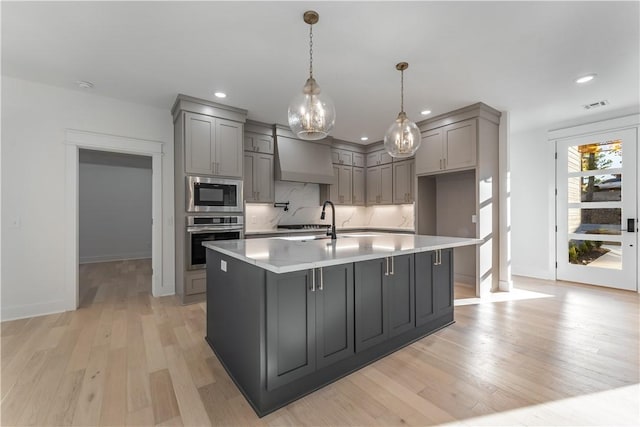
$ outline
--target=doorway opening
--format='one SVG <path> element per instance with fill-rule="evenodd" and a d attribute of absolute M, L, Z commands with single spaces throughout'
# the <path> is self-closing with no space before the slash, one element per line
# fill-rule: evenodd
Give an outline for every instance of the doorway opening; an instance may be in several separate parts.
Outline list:
<path fill-rule="evenodd" d="M 158 142 L 75 130 L 67 130 L 65 139 L 66 147 L 66 158 L 65 211 L 66 215 L 65 232 L 65 278 L 68 285 L 64 298 L 66 310 L 75 310 L 79 305 L 80 300 L 79 285 L 80 243 L 79 238 L 80 220 L 79 222 L 80 156 L 80 150 L 91 150 L 110 153 L 114 155 L 131 155 L 144 156 L 151 159 L 151 295 L 158 296 L 172 294 L 174 290 L 164 289 L 162 277 L 162 256 L 163 250 L 162 227 L 162 143 Z"/>
<path fill-rule="evenodd" d="M 85 306 L 95 300 L 102 301 L 114 296 L 119 300 L 126 299 L 127 295 L 151 294 L 152 222 L 152 157 L 103 151 L 79 149 L 79 180 L 78 195 L 79 217 L 79 306 Z"/>

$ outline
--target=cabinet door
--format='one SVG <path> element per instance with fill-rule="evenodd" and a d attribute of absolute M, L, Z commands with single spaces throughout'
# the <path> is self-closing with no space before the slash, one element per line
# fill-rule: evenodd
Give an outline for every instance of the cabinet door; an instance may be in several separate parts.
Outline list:
<path fill-rule="evenodd" d="M 413 201 L 413 193 L 412 189 L 413 179 L 413 169 L 412 167 L 413 161 L 405 161 L 401 162 L 393 163 L 393 203 L 408 203 Z"/>
<path fill-rule="evenodd" d="M 209 116 L 202 115 L 191 113 L 185 113 L 185 171 L 189 174 L 200 174 L 209 175 L 213 173 L 215 129 L 215 119 Z"/>
<path fill-rule="evenodd" d="M 339 166 L 338 192 L 338 203 L 343 204 L 352 204 L 352 166 Z"/>
<path fill-rule="evenodd" d="M 315 293 L 316 313 L 316 337 L 317 367 L 321 368 L 350 356 L 354 353 L 354 321 L 353 317 L 354 311 L 354 294 L 353 263 L 315 269 L 317 289 Z"/>
<path fill-rule="evenodd" d="M 215 134 L 215 156 L 214 161 L 216 165 L 214 173 L 219 176 L 242 177 L 243 157 L 243 124 L 227 120 L 220 119 L 216 119 Z"/>
<path fill-rule="evenodd" d="M 389 163 L 384 165 L 380 166 L 380 203 L 387 204 L 393 204 L 393 167 L 391 163 Z"/>
<path fill-rule="evenodd" d="M 245 132 L 244 141 L 244 150 L 269 154 L 273 154 L 274 150 L 273 137 L 266 135 L 249 132 Z"/>
<path fill-rule="evenodd" d="M 393 158 L 389 153 L 385 151 L 381 151 L 380 154 L 380 164 L 385 164 L 392 163 L 393 159 Z"/>
<path fill-rule="evenodd" d="M 266 295 L 266 307 L 267 389 L 271 390 L 309 374 L 315 370 L 316 364 L 316 347 L 315 298 L 316 292 L 312 292 L 311 285 L 312 271 L 307 270 L 280 274 L 267 272 Z"/>
<path fill-rule="evenodd" d="M 416 326 L 420 326 L 428 323 L 440 315 L 453 310 L 453 278 L 452 249 L 440 250 L 440 259 L 438 264 L 437 251 L 419 253 L 415 254 L 415 308 Z"/>
<path fill-rule="evenodd" d="M 366 201 L 368 205 L 371 205 L 380 203 L 380 167 L 379 166 L 375 167 L 367 167 L 366 174 Z"/>
<path fill-rule="evenodd" d="M 435 314 L 433 295 L 434 284 L 433 283 L 433 269 L 436 258 L 434 250 L 429 252 L 415 253 L 415 310 L 416 326 L 421 326 L 428 323 L 434 318 Z"/>
<path fill-rule="evenodd" d="M 386 340 L 388 335 L 388 313 L 386 291 L 386 284 L 387 258 L 382 258 L 355 263 L 355 336 L 355 350 L 359 352 Z"/>
<path fill-rule="evenodd" d="M 433 277 L 434 293 L 434 312 L 436 316 L 444 312 L 447 312 L 453 309 L 453 276 L 452 249 L 444 249 L 440 251 L 440 262 L 434 266 Z"/>
<path fill-rule="evenodd" d="M 365 205 L 365 177 L 364 168 L 353 167 L 352 182 L 353 180 L 352 196 L 352 200 L 354 205 Z"/>
<path fill-rule="evenodd" d="M 353 152 L 355 153 L 352 153 L 353 160 L 352 165 L 358 167 L 364 167 L 365 165 L 365 159 L 363 154 Z"/>
<path fill-rule="evenodd" d="M 328 200 L 330 200 L 335 203 L 339 203 L 339 193 L 341 173 L 341 169 L 339 165 L 333 164 L 333 174 L 336 178 L 336 183 L 328 186 L 329 190 Z"/>
<path fill-rule="evenodd" d="M 275 200 L 274 193 L 273 156 L 268 154 L 254 153 L 253 172 L 253 187 L 257 193 L 257 201 L 262 202 L 272 202 Z"/>
<path fill-rule="evenodd" d="M 443 133 L 442 128 L 439 128 L 422 133 L 422 142 L 415 155 L 415 169 L 417 175 L 441 171 L 444 156 L 443 149 Z"/>
<path fill-rule="evenodd" d="M 476 119 L 466 121 L 449 125 L 444 128 L 445 148 L 445 169 L 456 169 L 472 167 L 476 165 L 476 145 L 477 141 L 476 128 Z"/>
<path fill-rule="evenodd" d="M 389 300 L 388 304 L 389 310 L 389 337 L 394 336 L 405 332 L 415 327 L 415 320 L 414 291 L 415 287 L 414 278 L 414 254 L 389 257 L 391 263 L 387 294 Z"/>
<path fill-rule="evenodd" d="M 375 166 L 380 164 L 380 153 L 381 152 L 378 151 L 367 154 L 366 161 L 366 165 L 367 167 L 371 166 Z"/>
<path fill-rule="evenodd" d="M 243 189 L 243 197 L 245 201 L 251 202 L 255 202 L 257 198 L 256 190 L 254 187 L 254 172 L 255 168 L 254 164 L 255 160 L 253 153 L 244 153 L 244 166 Z"/>

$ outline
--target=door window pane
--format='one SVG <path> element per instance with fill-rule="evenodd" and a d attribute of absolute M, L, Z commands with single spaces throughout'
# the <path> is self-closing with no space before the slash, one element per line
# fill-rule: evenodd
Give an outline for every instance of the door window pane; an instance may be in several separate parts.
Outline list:
<path fill-rule="evenodd" d="M 600 208 L 596 209 L 588 208 L 568 208 L 568 233 L 596 234 L 608 234 L 617 235 L 621 234 L 621 208 Z"/>
<path fill-rule="evenodd" d="M 593 175 L 568 178 L 568 203 L 591 202 L 621 201 L 622 174 L 609 174 L 607 175 Z"/>
<path fill-rule="evenodd" d="M 592 170 L 604 170 L 618 168 L 622 167 L 622 140 L 612 140 L 608 141 L 595 142 L 577 146 L 568 147 L 568 172 L 580 172 Z"/>
<path fill-rule="evenodd" d="M 571 264 L 578 265 L 601 268 L 605 268 L 622 270 L 622 244 L 619 242 L 611 242 L 595 240 L 570 240 L 568 249 L 569 251 L 569 261 Z"/>

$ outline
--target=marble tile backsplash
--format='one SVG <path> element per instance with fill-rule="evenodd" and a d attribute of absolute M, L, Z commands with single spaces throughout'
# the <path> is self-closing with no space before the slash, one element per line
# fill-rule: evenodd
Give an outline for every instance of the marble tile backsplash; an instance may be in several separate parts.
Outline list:
<path fill-rule="evenodd" d="M 289 210 L 285 212 L 283 208 L 276 208 L 271 204 L 246 204 L 245 223 L 247 232 L 276 230 L 279 224 L 312 224 L 331 223 L 330 208 L 327 213 L 327 217 L 324 221 L 320 221 L 321 207 L 319 184 L 284 182 L 286 181 L 275 181 L 275 202 L 289 202 Z M 403 205 L 365 206 L 336 206 L 336 227 L 341 228 L 363 228 L 367 227 L 380 228 L 394 228 L 408 230 L 414 230 L 414 207 L 412 203 Z"/>

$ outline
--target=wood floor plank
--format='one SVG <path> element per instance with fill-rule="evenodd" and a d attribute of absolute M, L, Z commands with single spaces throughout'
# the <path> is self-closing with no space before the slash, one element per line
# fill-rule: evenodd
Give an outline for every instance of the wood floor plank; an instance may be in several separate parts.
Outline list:
<path fill-rule="evenodd" d="M 77 370 L 79 371 L 68 372 L 63 376 L 62 381 L 56 392 L 44 425 L 61 426 L 68 426 L 72 424 L 73 418 L 79 397 L 85 374 L 85 370 Z"/>
<path fill-rule="evenodd" d="M 125 425 L 126 421 L 127 412 L 127 353 L 125 348 L 117 348 L 115 349 L 110 349 L 106 371 L 104 389 L 104 402 L 101 408 L 100 419 L 100 425 L 107 426 L 118 426 Z"/>
<path fill-rule="evenodd" d="M 161 424 L 166 423 L 173 419 L 179 418 L 181 424 L 180 412 L 174 391 L 172 380 L 168 369 L 163 369 L 150 373 L 150 383 L 151 397 L 153 406 L 154 420 L 155 424 Z"/>
<path fill-rule="evenodd" d="M 153 315 L 142 315 L 141 318 L 145 349 L 147 366 L 148 372 L 151 373 L 162 369 L 166 369 L 167 366 L 164 354 L 162 343 L 160 339 L 159 332 Z"/>
<path fill-rule="evenodd" d="M 104 394 L 104 386 L 109 352 L 107 344 L 93 348 L 85 373 L 72 423 L 75 426 L 91 426 L 99 424 Z"/>

